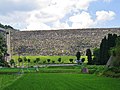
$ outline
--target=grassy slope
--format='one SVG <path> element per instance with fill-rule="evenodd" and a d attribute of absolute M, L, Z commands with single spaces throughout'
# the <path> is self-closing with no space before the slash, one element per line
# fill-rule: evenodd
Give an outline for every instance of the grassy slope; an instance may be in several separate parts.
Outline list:
<path fill-rule="evenodd" d="M 5 88 L 4 90 L 119 90 L 120 88 L 120 79 L 116 79 L 103 77 L 98 77 L 93 75 L 83 74 L 69 74 L 53 73 L 36 73 L 32 74 L 28 74 L 22 75 L 24 76 L 13 83 L 13 84 Z"/>
<path fill-rule="evenodd" d="M 36 58 L 40 58 L 40 62 L 43 63 L 41 62 L 48 60 L 46 59 L 51 59 L 51 63 L 53 61 L 55 61 L 55 63 L 58 63 L 58 58 L 61 58 L 62 61 L 60 62 L 66 63 L 70 63 L 69 60 L 70 59 L 71 59 L 75 60 L 76 58 L 76 56 L 25 56 L 30 59 L 31 59 L 31 61 L 35 60 Z M 18 60 L 18 56 L 14 56 L 12 57 L 16 62 Z M 86 63 L 87 61 L 87 57 L 85 56 L 81 56 L 81 58 L 85 58 Z M 22 59 L 24 56 L 21 56 Z"/>

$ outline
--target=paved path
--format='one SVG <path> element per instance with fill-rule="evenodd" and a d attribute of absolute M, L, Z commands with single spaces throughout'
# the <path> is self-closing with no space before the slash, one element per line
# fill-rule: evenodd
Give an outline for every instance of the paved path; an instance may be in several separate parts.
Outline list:
<path fill-rule="evenodd" d="M 43 64 L 45 65 L 40 65 L 39 67 L 52 66 L 74 66 L 78 64 Z"/>

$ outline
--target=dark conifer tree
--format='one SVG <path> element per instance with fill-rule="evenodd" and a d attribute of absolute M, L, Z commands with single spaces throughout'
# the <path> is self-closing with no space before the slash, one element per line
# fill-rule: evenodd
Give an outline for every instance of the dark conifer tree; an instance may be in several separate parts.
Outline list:
<path fill-rule="evenodd" d="M 76 53 L 77 60 L 80 60 L 81 54 L 79 51 Z"/>
<path fill-rule="evenodd" d="M 91 65 L 92 63 L 92 53 L 90 49 L 88 49 L 86 50 L 86 54 L 88 61 L 88 65 Z"/>
<path fill-rule="evenodd" d="M 111 48 L 115 46 L 116 45 L 116 41 L 117 35 L 116 34 L 112 35 L 113 34 L 108 34 L 108 38 L 107 39 L 105 35 L 104 39 L 102 39 L 102 41 L 100 45 L 100 57 L 98 61 L 100 65 L 105 65 L 109 59 L 110 57 L 110 52 Z"/>

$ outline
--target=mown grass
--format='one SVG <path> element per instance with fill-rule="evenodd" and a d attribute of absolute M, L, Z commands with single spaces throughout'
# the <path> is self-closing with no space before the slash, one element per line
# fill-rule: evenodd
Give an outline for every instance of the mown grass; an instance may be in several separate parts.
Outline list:
<path fill-rule="evenodd" d="M 32 62 L 37 58 L 40 58 L 40 62 L 38 63 L 43 63 L 43 61 L 46 61 L 47 64 L 47 59 L 50 59 L 50 63 L 52 63 L 52 61 L 55 61 L 55 63 L 59 63 L 58 60 L 58 58 L 61 58 L 61 63 L 70 63 L 69 59 L 73 59 L 75 61 L 76 60 L 76 56 L 20 56 L 21 58 L 26 57 L 27 59 L 31 59 L 31 63 Z M 16 62 L 18 60 L 18 56 L 12 56 L 12 57 Z M 85 62 L 87 62 L 87 57 L 85 56 L 81 56 L 81 58 L 85 58 Z"/>
<path fill-rule="evenodd" d="M 48 66 L 46 65 L 45 67 L 41 67 L 39 68 L 39 72 L 43 73 L 41 72 L 46 73 L 51 73 L 53 72 L 56 73 L 54 72 L 59 73 L 74 73 L 72 72 L 77 73 L 81 73 L 81 69 L 83 68 L 83 65 L 79 65 L 69 66 Z M 32 72 L 36 72 L 35 68 L 0 68 L 0 73 L 7 73 L 5 74 L 10 73 L 15 73 L 22 72 L 22 71 L 26 73 Z M 101 69 L 101 72 L 104 68 L 104 66 L 92 65 L 87 65 L 86 67 L 88 68 L 90 73 L 93 74 L 95 72 L 100 72 Z"/>
<path fill-rule="evenodd" d="M 13 74 L 0 74 L 0 90 L 1 90 L 5 87 L 9 85 L 19 78 L 21 76 L 19 75 L 15 74 L 17 75 Z"/>
<path fill-rule="evenodd" d="M 94 75 L 84 74 L 75 74 L 59 73 L 28 73 L 30 74 L 25 74 L 20 78 L 10 85 L 4 88 L 4 90 L 119 90 L 120 88 L 120 79 L 110 78 L 103 77 L 99 77 Z"/>

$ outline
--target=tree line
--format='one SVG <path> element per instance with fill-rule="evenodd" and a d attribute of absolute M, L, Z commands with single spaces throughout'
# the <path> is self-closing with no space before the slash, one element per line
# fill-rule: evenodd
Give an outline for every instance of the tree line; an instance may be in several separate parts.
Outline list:
<path fill-rule="evenodd" d="M 118 45 L 120 47 L 120 44 L 118 44 L 120 41 L 120 36 L 117 36 L 117 34 L 108 34 L 108 36 L 106 36 L 101 40 L 100 47 L 99 48 L 95 48 L 93 51 L 93 55 L 91 49 L 87 49 L 86 52 L 86 54 L 88 62 L 87 64 L 90 65 L 94 65 L 92 64 L 97 65 L 106 65 L 106 63 L 107 63 L 109 59 L 112 54 L 115 55 L 117 52 L 118 54 L 118 52 L 120 48 L 118 49 Z M 77 60 L 79 61 L 80 60 L 80 56 L 81 56 L 80 52 L 77 52 L 76 55 Z M 116 47 L 117 49 L 114 48 Z M 117 45 L 117 47 L 115 46 Z"/>
<path fill-rule="evenodd" d="M 100 46 L 100 48 L 95 48 L 93 52 L 94 58 L 94 64 L 103 65 L 105 65 L 109 59 L 111 55 L 112 52 L 111 52 L 114 47 L 115 47 L 117 42 L 119 42 L 117 40 L 120 36 L 118 36 L 115 34 L 108 34 L 107 38 L 106 35 L 102 40 Z"/>
<path fill-rule="evenodd" d="M 4 25 L 0 23 L 0 27 L 6 29 L 14 29 L 12 26 L 8 25 Z"/>
<path fill-rule="evenodd" d="M 6 56 L 7 58 L 7 48 L 6 41 L 3 34 L 1 32 L 0 35 L 0 66 L 8 66 L 8 64 L 5 59 Z"/>

